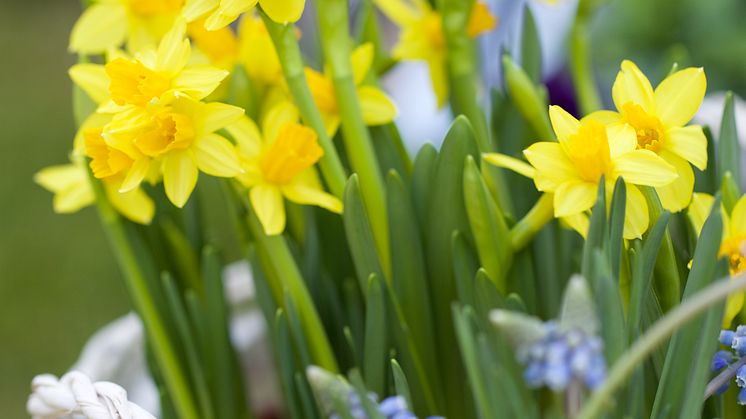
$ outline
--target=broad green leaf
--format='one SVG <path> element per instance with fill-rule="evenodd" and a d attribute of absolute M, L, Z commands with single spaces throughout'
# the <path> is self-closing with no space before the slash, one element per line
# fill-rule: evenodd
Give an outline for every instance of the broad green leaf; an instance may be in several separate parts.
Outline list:
<path fill-rule="evenodd" d="M 736 123 L 734 100 L 732 92 L 728 92 L 726 96 L 720 130 L 719 140 L 717 144 L 717 179 L 723 179 L 726 173 L 730 172 L 734 179 L 741 179 L 741 152 Z"/>
<path fill-rule="evenodd" d="M 365 376 L 365 380 L 370 389 L 377 394 L 385 394 L 386 370 L 385 366 L 387 355 L 387 326 L 386 310 L 381 281 L 375 274 L 371 274 L 368 284 L 366 311 L 366 321 L 363 369 Z"/>
<path fill-rule="evenodd" d="M 502 60 L 506 86 L 509 95 L 524 119 L 541 139 L 548 140 L 554 137 L 548 114 L 548 106 L 542 94 L 526 72 L 512 60 L 510 56 L 506 54 Z"/>
<path fill-rule="evenodd" d="M 530 8 L 526 5 L 523 9 L 523 19 L 521 45 L 521 64 L 526 73 L 534 83 L 538 84 L 542 83 L 542 54 L 540 41 L 536 23 Z"/>

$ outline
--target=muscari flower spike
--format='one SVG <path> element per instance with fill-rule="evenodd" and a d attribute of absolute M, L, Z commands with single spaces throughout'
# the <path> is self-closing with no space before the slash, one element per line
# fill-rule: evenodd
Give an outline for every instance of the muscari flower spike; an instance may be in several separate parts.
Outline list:
<path fill-rule="evenodd" d="M 591 294 L 586 282 L 581 276 L 576 276 L 571 279 L 564 296 L 563 306 L 559 321 L 542 322 L 536 318 L 513 312 L 502 310 L 494 310 L 490 318 L 506 335 L 516 350 L 517 360 L 526 366 L 523 377 L 529 387 L 534 388 L 545 386 L 557 392 L 564 391 L 573 382 L 582 383 L 588 390 L 596 390 L 606 379 L 606 363 L 603 351 L 603 342 L 598 335 L 599 323 L 593 306 Z"/>
<path fill-rule="evenodd" d="M 740 390 L 738 396 L 738 403 L 741 405 L 746 405 L 746 365 L 741 365 L 740 359 L 746 356 L 746 326 L 742 325 L 737 327 L 735 331 L 731 330 L 722 330 L 719 336 L 719 344 L 730 348 L 730 350 L 719 350 L 713 357 L 711 365 L 711 371 L 716 372 L 720 372 L 728 368 L 735 370 L 734 380 L 736 385 Z M 729 387 L 730 383 L 727 382 L 718 388 L 715 394 L 720 395 L 724 393 Z"/>

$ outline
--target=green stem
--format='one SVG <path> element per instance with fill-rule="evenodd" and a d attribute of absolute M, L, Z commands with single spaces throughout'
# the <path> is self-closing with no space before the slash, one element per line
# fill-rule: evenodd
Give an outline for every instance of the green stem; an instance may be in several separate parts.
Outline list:
<path fill-rule="evenodd" d="M 324 151 L 324 155 L 319 162 L 320 169 L 332 193 L 339 198 L 343 197 L 347 176 L 336 149 L 332 140 L 328 134 L 320 112 L 317 108 L 305 77 L 304 68 L 304 62 L 300 50 L 294 26 L 290 25 L 282 25 L 274 22 L 262 12 L 262 17 L 275 46 L 285 77 L 289 89 L 299 110 L 303 121 L 316 131 L 319 143 Z"/>
<path fill-rule="evenodd" d="M 600 417 L 605 409 L 610 406 L 612 396 L 635 370 L 659 345 L 663 343 L 678 329 L 714 305 L 720 302 L 732 294 L 746 289 L 746 274 L 741 274 L 731 279 L 723 279 L 711 285 L 694 295 L 672 310 L 658 321 L 627 350 L 617 361 L 610 371 L 607 379 L 604 383 L 590 398 L 579 415 L 578 419 L 592 419 Z"/>
<path fill-rule="evenodd" d="M 347 0 L 318 0 L 318 18 L 325 58 L 332 75 L 337 105 L 342 123 L 342 130 L 348 156 L 352 167 L 359 176 L 364 202 L 369 215 L 378 253 L 385 273 L 391 274 L 387 215 L 384 184 L 368 129 L 363 119 L 352 70 L 348 21 Z"/>
<path fill-rule="evenodd" d="M 602 108 L 601 101 L 594 76 L 590 52 L 590 38 L 588 32 L 588 24 L 586 16 L 579 12 L 570 35 L 570 66 L 571 74 L 581 114 L 586 115 Z"/>
<path fill-rule="evenodd" d="M 553 210 L 553 194 L 543 194 L 532 208 L 510 231 L 510 241 L 514 252 L 517 252 L 524 248 L 545 225 L 552 220 L 554 215 Z"/>
<path fill-rule="evenodd" d="M 169 340 L 164 321 L 160 316 L 145 277 L 138 264 L 136 255 L 121 218 L 108 201 L 98 180 L 91 177 L 91 182 L 95 192 L 100 218 L 121 269 L 135 308 L 143 322 L 148 339 L 174 406 L 181 419 L 199 419 L 200 415 L 196 405 L 186 377 L 179 363 L 173 343 Z"/>

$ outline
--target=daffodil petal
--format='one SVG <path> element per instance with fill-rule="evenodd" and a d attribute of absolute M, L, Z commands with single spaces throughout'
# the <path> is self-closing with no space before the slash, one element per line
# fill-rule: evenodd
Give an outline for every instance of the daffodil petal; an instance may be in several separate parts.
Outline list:
<path fill-rule="evenodd" d="M 285 228 L 286 219 L 282 192 L 276 187 L 268 185 L 257 185 L 250 189 L 250 200 L 253 208 L 264 230 L 267 235 L 281 235 Z"/>
<path fill-rule="evenodd" d="M 305 0 L 259 0 L 260 5 L 266 14 L 275 22 L 284 24 L 297 21 L 301 18 L 305 5 Z"/>
<path fill-rule="evenodd" d="M 647 204 L 643 195 L 636 186 L 626 182 L 626 193 L 627 199 L 625 205 L 625 216 L 623 233 L 623 237 L 629 240 L 642 237 L 649 225 L 649 216 Z"/>
<path fill-rule="evenodd" d="M 87 174 L 85 168 L 80 165 L 74 164 L 66 164 L 47 167 L 41 170 L 34 175 L 34 181 L 47 190 L 54 193 L 61 191 L 68 188 L 72 185 L 78 184 L 83 182 L 87 182 Z"/>
<path fill-rule="evenodd" d="M 366 124 L 371 126 L 382 125 L 392 122 L 396 118 L 398 111 L 392 100 L 380 89 L 372 86 L 362 86 L 357 89 L 358 97 L 360 103 L 363 119 Z"/>
<path fill-rule="evenodd" d="M 744 292 L 737 292 L 729 295 L 726 301 L 726 306 L 722 326 L 723 328 L 728 329 L 731 327 L 733 320 L 736 316 L 741 310 L 743 306 L 744 302 Z"/>
<path fill-rule="evenodd" d="M 623 123 L 622 116 L 617 112 L 606 110 L 602 110 L 600 111 L 596 111 L 582 118 L 582 121 L 591 120 L 601 123 L 608 126 Z"/>
<path fill-rule="evenodd" d="M 191 155 L 188 151 L 179 151 L 170 153 L 163 158 L 162 166 L 163 180 L 166 194 L 170 201 L 176 206 L 181 208 L 185 205 L 196 185 L 198 174 L 198 169 Z"/>
<path fill-rule="evenodd" d="M 549 114 L 551 123 L 558 140 L 562 142 L 566 141 L 569 136 L 574 134 L 578 131 L 580 124 L 578 120 L 559 106 L 553 105 L 549 109 Z"/>
<path fill-rule="evenodd" d="M 435 93 L 437 102 L 438 108 L 442 108 L 447 102 L 449 94 L 449 84 L 446 70 L 444 57 L 438 54 L 437 54 L 427 60 L 427 62 L 431 79 L 431 84 Z"/>
<path fill-rule="evenodd" d="M 615 177 L 621 176 L 626 181 L 634 184 L 658 187 L 667 185 L 674 181 L 678 175 L 675 168 L 660 157 L 651 151 L 639 149 L 629 152 L 614 159 L 614 171 Z"/>
<path fill-rule="evenodd" d="M 250 9 L 256 5 L 257 0 L 221 0 L 218 8 L 205 20 L 205 29 L 212 31 L 217 30 L 225 27 L 237 19 L 240 14 Z"/>
<path fill-rule="evenodd" d="M 705 221 L 709 215 L 715 198 L 711 195 L 704 193 L 698 193 L 694 192 L 692 198 L 692 199 L 687 211 L 687 215 L 694 230 L 698 237 L 700 233 Z"/>
<path fill-rule="evenodd" d="M 339 115 L 335 114 L 322 113 L 322 118 L 328 135 L 332 138 L 335 136 L 339 128 L 341 121 Z"/>
<path fill-rule="evenodd" d="M 84 63 L 74 65 L 69 69 L 68 73 L 74 83 L 82 89 L 95 103 L 100 104 L 108 100 L 110 96 L 109 91 L 109 79 L 106 73 L 104 66 L 97 64 Z"/>
<path fill-rule="evenodd" d="M 304 184 L 300 182 L 294 182 L 283 187 L 282 192 L 287 199 L 296 203 L 306 205 L 315 205 L 323 208 L 335 213 L 342 213 L 343 207 L 342 201 L 332 195 L 321 190 Z"/>
<path fill-rule="evenodd" d="M 688 206 L 691 200 L 694 186 L 694 174 L 690 165 L 687 161 L 668 151 L 662 151 L 659 155 L 676 169 L 678 176 L 673 182 L 667 185 L 655 188 L 660 200 L 663 208 L 670 212 L 679 212 Z"/>
<path fill-rule="evenodd" d="M 137 188 L 128 192 L 122 193 L 117 190 L 113 185 L 105 184 L 105 190 L 108 198 L 112 205 L 116 210 L 127 218 L 134 222 L 145 225 L 150 224 L 155 213 L 155 205 L 151 198 L 141 189 Z"/>
<path fill-rule="evenodd" d="M 517 173 L 525 177 L 533 179 L 535 177 L 536 169 L 532 166 L 518 159 L 499 153 L 486 153 L 482 156 L 484 161 L 498 167 L 505 168 Z"/>
<path fill-rule="evenodd" d="M 365 43 L 356 48 L 351 55 L 351 61 L 355 84 L 358 85 L 364 80 L 371 68 L 374 58 L 374 48 L 372 43 Z"/>
<path fill-rule="evenodd" d="M 597 186 L 591 183 L 585 182 L 566 182 L 559 186 L 554 193 L 554 211 L 555 217 L 565 217 L 581 213 L 591 208 L 596 200 L 596 196 Z"/>
<path fill-rule="evenodd" d="M 118 190 L 122 193 L 130 191 L 138 187 L 142 182 L 144 180 L 150 169 L 150 158 L 144 157 L 134 161 Z"/>
<path fill-rule="evenodd" d="M 617 76 L 612 88 L 612 94 L 614 103 L 617 109 L 621 110 L 624 104 L 631 102 L 641 106 L 646 112 L 650 112 L 654 111 L 654 93 L 649 80 L 632 61 L 626 60 L 621 63 L 621 69 Z"/>
<path fill-rule="evenodd" d="M 392 21 L 401 27 L 405 27 L 417 20 L 420 14 L 417 10 L 412 8 L 408 3 L 402 0 L 373 0 L 375 5 Z"/>
<path fill-rule="evenodd" d="M 701 127 L 696 125 L 682 127 L 675 127 L 668 130 L 666 139 L 663 144 L 664 148 L 687 160 L 700 170 L 705 170 L 708 162 L 707 145 L 707 139 Z"/>
<path fill-rule="evenodd" d="M 288 100 L 284 100 L 271 107 L 271 108 L 266 114 L 262 122 L 263 133 L 266 139 L 269 143 L 273 142 L 278 136 L 281 130 L 286 124 L 299 122 L 298 121 L 300 117 L 298 109 L 293 103 Z"/>
<path fill-rule="evenodd" d="M 263 146 L 263 140 L 258 128 L 252 119 L 242 115 L 238 120 L 231 124 L 226 126 L 226 129 L 236 142 L 243 153 L 250 157 L 256 156 L 260 154 Z"/>
<path fill-rule="evenodd" d="M 177 19 L 169 32 L 165 34 L 158 47 L 156 61 L 156 66 L 158 70 L 174 76 L 183 69 L 189 59 L 191 49 L 189 41 L 185 39 L 186 35 L 186 22 L 182 19 Z"/>
<path fill-rule="evenodd" d="M 729 227 L 729 237 L 736 237 L 746 235 L 746 194 L 738 200 L 731 213 Z"/>
<path fill-rule="evenodd" d="M 56 213 L 63 214 L 67 214 L 76 212 L 83 208 L 93 204 L 95 201 L 95 196 L 89 182 L 81 182 L 70 186 L 67 188 L 55 193 L 53 200 L 53 209 Z"/>
<path fill-rule="evenodd" d="M 633 127 L 627 124 L 614 124 L 616 125 L 607 126 L 607 135 L 609 144 L 610 156 L 613 158 L 627 153 L 636 149 L 637 147 L 637 136 Z"/>
<path fill-rule="evenodd" d="M 217 89 L 220 84 L 230 73 L 228 71 L 205 65 L 203 66 L 190 66 L 181 71 L 172 82 L 172 89 L 186 94 L 198 100 L 205 98 Z"/>
<path fill-rule="evenodd" d="M 552 142 L 539 142 L 533 144 L 524 151 L 524 155 L 532 166 L 536 169 L 534 179 L 537 189 L 541 191 L 554 191 L 563 183 L 579 179 L 579 177 L 572 163 L 562 149 L 560 144 Z"/>
<path fill-rule="evenodd" d="M 241 172 L 241 166 L 233 145 L 225 138 L 217 134 L 213 133 L 198 139 L 194 144 L 194 158 L 198 168 L 202 171 L 210 175 L 220 177 L 233 177 Z"/>
<path fill-rule="evenodd" d="M 198 19 L 206 14 L 211 11 L 217 8 L 219 4 L 219 0 L 187 0 L 182 10 L 182 14 L 185 18 L 187 22 L 192 22 Z"/>
<path fill-rule="evenodd" d="M 71 51 L 83 54 L 89 54 L 104 53 L 108 48 L 121 45 L 126 37 L 128 20 L 125 5 L 113 3 L 99 3 L 91 6 L 86 9 L 75 24 L 72 30 L 69 47 Z"/>
<path fill-rule="evenodd" d="M 204 105 L 202 115 L 204 119 L 203 123 L 202 132 L 209 133 L 219 130 L 239 120 L 245 114 L 243 109 L 235 106 L 217 102 L 214 102 Z"/>
<path fill-rule="evenodd" d="M 560 221 L 564 224 L 577 232 L 584 238 L 586 238 L 590 224 L 588 216 L 584 213 L 578 213 L 578 214 L 567 216 L 560 218 Z"/>
<path fill-rule="evenodd" d="M 656 112 L 659 119 L 666 125 L 672 127 L 682 126 L 689 122 L 700 107 L 706 91 L 706 78 L 703 68 L 687 68 L 676 72 L 667 78 L 656 88 L 655 93 Z"/>

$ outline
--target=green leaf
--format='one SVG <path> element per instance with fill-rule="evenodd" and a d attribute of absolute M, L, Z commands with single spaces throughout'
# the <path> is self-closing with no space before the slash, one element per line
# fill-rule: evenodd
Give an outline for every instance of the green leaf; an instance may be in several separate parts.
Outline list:
<path fill-rule="evenodd" d="M 437 163 L 438 157 L 438 152 L 432 144 L 426 143 L 418 152 L 415 159 L 412 176 L 412 200 L 415 213 L 421 227 L 426 227 L 426 217 L 429 207 L 430 196 L 432 181 Z"/>
<path fill-rule="evenodd" d="M 707 149 L 708 165 L 704 171 L 695 170 L 695 185 L 694 190 L 698 192 L 704 192 L 713 195 L 717 192 L 717 183 L 721 180 L 717 178 L 717 156 L 715 143 L 710 127 L 706 126 L 702 128 L 707 141 Z"/>
<path fill-rule="evenodd" d="M 375 274 L 380 278 L 385 278 L 381 265 L 373 233 L 361 192 L 357 174 L 353 174 L 348 180 L 344 196 L 344 209 L 343 220 L 351 254 L 354 262 L 359 283 L 362 290 L 367 290 L 367 282 L 370 275 Z"/>
<path fill-rule="evenodd" d="M 274 345 L 280 381 L 282 387 L 285 400 L 284 405 L 288 407 L 289 413 L 291 418 L 309 417 L 314 413 L 306 411 L 301 414 L 301 404 L 298 399 L 298 395 L 297 388 L 294 377 L 297 364 L 293 351 L 293 344 L 287 317 L 281 308 L 276 311 L 274 323 Z"/>
<path fill-rule="evenodd" d="M 529 75 L 506 54 L 503 57 L 503 68 L 507 90 L 510 97 L 520 112 L 524 119 L 533 129 L 538 136 L 544 140 L 548 140 L 554 137 L 547 110 L 548 108 L 546 101 L 538 88 L 532 81 Z"/>
<path fill-rule="evenodd" d="M 461 309 L 454 303 L 453 310 L 453 317 L 459 345 L 461 352 L 462 358 L 467 374 L 479 417 L 486 418 L 497 418 L 497 412 L 493 411 L 488 392 L 489 387 L 485 376 L 484 365 L 480 362 L 477 344 L 475 340 L 475 336 L 473 331 L 471 317 L 471 312 L 468 307 Z"/>
<path fill-rule="evenodd" d="M 726 96 L 720 130 L 719 140 L 717 144 L 717 178 L 722 180 L 727 172 L 731 173 L 734 179 L 741 180 L 741 155 L 740 144 L 738 140 L 733 93 L 729 91 Z"/>
<path fill-rule="evenodd" d="M 591 285 L 595 288 L 591 276 L 594 253 L 595 249 L 601 249 L 603 245 L 603 241 L 606 234 L 606 201 L 605 182 L 603 178 L 599 182 L 597 193 L 597 200 L 592 210 L 589 223 L 589 229 L 583 249 L 582 263 L 582 267 L 581 271 L 583 276 L 591 281 Z"/>
<path fill-rule="evenodd" d="M 718 307 L 711 309 L 705 316 L 701 317 L 682 328 L 672 337 L 666 357 L 660 382 L 653 407 L 652 416 L 657 418 L 665 406 L 671 406 L 670 417 L 689 417 L 693 414 L 699 414 L 702 406 L 706 381 L 704 375 L 710 367 L 711 357 L 714 351 L 723 309 L 722 302 Z M 718 255 L 723 227 L 720 206 L 720 199 L 716 198 L 711 212 L 703 227 L 696 247 L 691 269 L 683 296 L 684 300 L 694 295 L 712 282 L 720 272 L 718 268 Z M 701 380 L 703 383 L 695 383 L 694 380 Z"/>
<path fill-rule="evenodd" d="M 542 322 L 538 318 L 521 313 L 509 310 L 497 309 L 490 312 L 490 320 L 502 333 L 506 337 L 513 348 L 517 349 L 522 346 L 532 343 L 544 337 L 546 332 Z"/>
<path fill-rule="evenodd" d="M 386 316 L 384 296 L 380 279 L 375 274 L 371 274 L 368 283 L 366 314 L 365 339 L 363 370 L 365 374 L 365 380 L 370 389 L 377 394 L 384 394 L 385 391 L 386 371 L 385 365 L 388 345 L 387 344 Z"/>
<path fill-rule="evenodd" d="M 468 245 L 462 232 L 454 231 L 452 241 L 453 261 L 454 277 L 457 288 L 458 300 L 465 305 L 473 305 L 475 300 L 475 295 L 473 279 L 478 267 L 476 259 Z"/>
<path fill-rule="evenodd" d="M 507 291 L 506 278 L 513 254 L 510 244 L 509 230 L 504 220 L 503 215 L 498 208 L 489 192 L 475 161 L 471 156 L 467 156 L 464 164 L 463 183 L 464 200 L 469 220 L 482 266 L 494 281 L 498 290 L 504 293 Z"/>
<path fill-rule="evenodd" d="M 601 332 L 605 345 L 604 349 L 607 361 L 611 366 L 625 350 L 627 334 L 625 327 L 623 305 L 618 283 L 612 279 L 607 256 L 600 250 L 595 250 L 594 255 L 593 271 L 591 275 L 595 300 L 597 303 L 598 311 L 601 321 Z"/>
<path fill-rule="evenodd" d="M 619 282 L 621 266 L 621 261 L 623 246 L 623 235 L 626 207 L 626 184 L 621 177 L 617 179 L 614 189 L 611 205 L 610 220 L 607 240 L 606 245 L 609 257 L 609 265 L 611 269 L 612 278 Z"/>
<path fill-rule="evenodd" d="M 233 69 L 230 76 L 227 103 L 243 108 L 246 114 L 253 119 L 257 119 L 259 112 L 257 100 L 260 97 L 251 78 L 248 74 L 243 64 L 237 64 Z"/>
<path fill-rule="evenodd" d="M 402 397 L 406 400 L 408 406 L 413 406 L 408 382 L 406 376 L 403 371 L 396 359 L 391 359 L 391 366 L 394 383 L 396 394 Z"/>
<path fill-rule="evenodd" d="M 731 214 L 737 202 L 741 196 L 738 183 L 734 178 L 731 172 L 726 172 L 723 177 L 720 191 L 722 198 L 722 203 L 726 213 Z"/>
<path fill-rule="evenodd" d="M 565 290 L 561 312 L 559 318 L 561 326 L 570 330 L 581 330 L 587 334 L 592 336 L 597 334 L 600 326 L 598 316 L 591 291 L 585 278 L 576 274 L 569 281 Z"/>
<path fill-rule="evenodd" d="M 542 54 L 540 41 L 536 23 L 530 8 L 526 5 L 523 10 L 523 20 L 521 46 L 521 64 L 526 73 L 534 83 L 538 84 L 542 83 Z"/>

